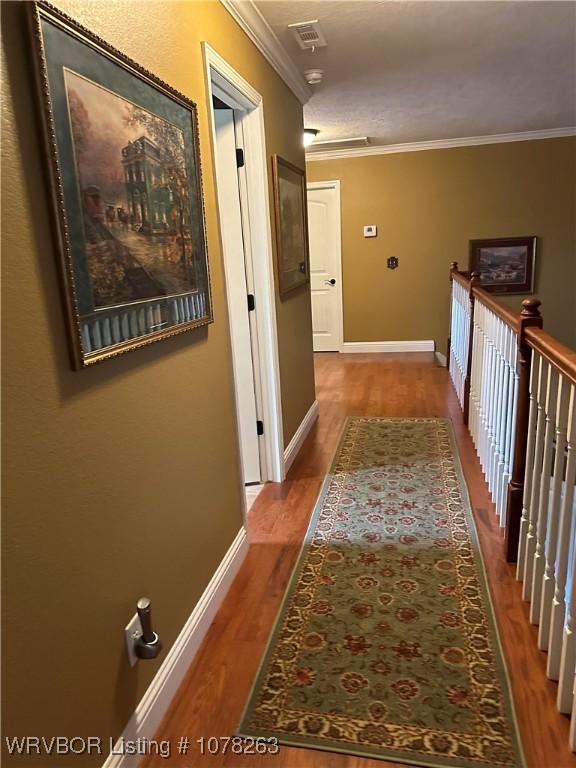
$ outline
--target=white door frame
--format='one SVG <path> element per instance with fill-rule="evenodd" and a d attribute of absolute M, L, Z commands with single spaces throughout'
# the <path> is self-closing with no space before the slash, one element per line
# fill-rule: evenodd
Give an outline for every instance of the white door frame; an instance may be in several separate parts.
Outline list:
<path fill-rule="evenodd" d="M 336 190 L 337 204 L 337 231 L 335 239 L 337 251 L 337 288 L 336 292 L 337 298 L 337 340 L 338 352 L 343 352 L 343 294 L 342 271 L 342 250 L 341 227 L 341 185 L 340 180 L 331 180 L 327 181 L 307 182 L 307 190 L 330 189 Z"/>
<path fill-rule="evenodd" d="M 240 127 L 247 161 L 244 175 L 239 185 L 242 205 L 246 256 L 252 275 L 256 305 L 254 362 L 257 403 L 260 407 L 265 430 L 262 438 L 262 481 L 282 482 L 284 478 L 284 447 L 275 300 L 275 288 L 272 255 L 272 243 L 269 201 L 269 190 L 262 96 L 224 60 L 207 42 L 202 42 L 214 163 L 217 164 L 215 128 L 212 107 L 212 98 L 215 94 L 236 111 L 241 110 Z M 223 251 L 224 271 L 226 277 L 226 255 Z"/>

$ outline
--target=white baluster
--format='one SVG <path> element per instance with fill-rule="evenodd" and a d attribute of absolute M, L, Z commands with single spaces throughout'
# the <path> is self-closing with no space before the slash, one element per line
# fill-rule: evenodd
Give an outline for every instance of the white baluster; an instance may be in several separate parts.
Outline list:
<path fill-rule="evenodd" d="M 485 451 L 485 437 L 487 430 L 487 398 L 489 374 L 490 350 L 490 343 L 488 335 L 487 321 L 487 313 L 484 307 L 482 317 L 484 334 L 483 345 L 483 361 L 482 378 L 481 401 L 481 425 L 479 438 L 478 453 L 479 459 L 482 467 L 484 465 Z"/>
<path fill-rule="evenodd" d="M 492 435 L 492 427 L 494 396 L 495 353 L 494 334 L 494 316 L 490 311 L 487 316 L 487 321 L 489 344 L 489 364 L 487 381 L 486 404 L 486 429 L 484 447 L 484 458 L 482 464 L 484 475 L 487 483 L 489 483 L 489 476 L 490 458 Z"/>
<path fill-rule="evenodd" d="M 478 322 L 476 314 L 478 310 L 478 303 L 476 301 L 474 311 L 474 320 L 472 340 L 472 363 L 471 380 L 470 403 L 470 408 L 469 429 L 474 443 L 476 444 L 478 409 L 478 368 L 480 341 L 480 335 L 478 326 Z"/>
<path fill-rule="evenodd" d="M 547 665 L 547 676 L 554 680 L 559 680 L 563 632 L 566 614 L 566 603 L 565 596 L 570 551 L 573 517 L 574 485 L 576 478 L 576 405 L 575 401 L 576 385 L 571 385 L 567 440 L 566 464 L 565 477 L 558 530 L 556 567 L 555 568 L 555 590 L 551 615 Z"/>
<path fill-rule="evenodd" d="M 557 705 L 560 712 L 569 714 L 572 710 L 574 677 L 576 666 L 576 547 L 574 541 L 574 478 L 572 478 L 571 494 L 567 485 L 565 492 L 566 497 L 572 496 L 570 508 L 571 524 L 569 528 L 569 534 L 571 550 L 571 554 L 567 576 L 568 589 L 566 591 L 566 606 L 559 674 Z"/>
<path fill-rule="evenodd" d="M 555 572 L 562 487 L 564 475 L 565 453 L 570 399 L 570 382 L 560 375 L 557 403 L 556 420 L 555 419 L 556 433 L 553 479 L 550 504 L 548 527 L 545 544 L 545 570 L 542 582 L 542 590 L 541 607 L 539 623 L 538 646 L 541 650 L 547 650 L 549 640 L 551 612 L 555 588 Z"/>
<path fill-rule="evenodd" d="M 573 701 L 573 705 L 571 719 L 569 738 L 569 742 L 570 748 L 572 752 L 576 752 L 576 673 L 574 678 Z"/>
<path fill-rule="evenodd" d="M 502 510 L 501 525 L 505 526 L 507 522 L 507 497 L 508 487 L 511 477 L 514 435 L 516 419 L 516 412 L 519 376 L 517 370 L 517 334 L 509 328 L 508 358 L 507 369 L 507 396 L 504 463 L 501 492 L 501 506 Z"/>
<path fill-rule="evenodd" d="M 536 429 L 534 463 L 531 469 L 532 477 L 531 490 L 528 509 L 528 533 L 526 539 L 526 549 L 522 596 L 525 601 L 531 601 L 532 577 L 536 539 L 537 520 L 540 489 L 542 460 L 544 441 L 545 417 L 545 387 L 549 365 L 544 359 L 540 358 L 540 365 L 536 396 L 537 406 Z M 540 357 L 534 350 L 533 355 Z"/>
<path fill-rule="evenodd" d="M 545 563 L 545 557 L 544 546 L 547 533 L 549 504 L 550 500 L 550 483 L 552 472 L 552 462 L 553 442 L 556 426 L 556 416 L 559 376 L 558 372 L 552 365 L 548 365 L 546 385 L 545 416 L 545 429 L 538 509 L 536 532 L 536 542 L 532 578 L 530 617 L 531 623 L 537 624 L 540 617 L 542 585 Z"/>
<path fill-rule="evenodd" d="M 494 428 L 494 445 L 491 466 L 491 484 L 492 494 L 495 504 L 498 505 L 499 493 L 499 482 L 498 469 L 502 460 L 503 452 L 502 427 L 503 413 L 504 375 L 504 359 L 503 354 L 505 325 L 502 320 L 498 319 L 497 363 L 496 396 Z M 497 505 L 497 513 L 500 517 L 500 511 Z"/>
<path fill-rule="evenodd" d="M 495 436 L 496 446 L 492 470 L 494 491 L 493 496 L 500 524 L 502 524 L 501 491 L 501 485 L 504 462 L 505 420 L 506 416 L 505 411 L 507 403 L 506 349 L 507 341 L 507 327 L 501 320 L 500 325 L 499 356 L 499 381 L 497 389 L 498 395 L 496 426 Z"/>
<path fill-rule="evenodd" d="M 534 464 L 536 437 L 537 407 L 537 399 L 538 383 L 540 375 L 541 357 L 533 351 L 531 361 L 528 436 L 527 453 L 523 497 L 523 504 L 520 528 L 519 547 L 517 565 L 517 581 L 523 581 L 526 559 L 526 549 L 529 525 L 529 514 L 532 485 L 534 474 Z"/>

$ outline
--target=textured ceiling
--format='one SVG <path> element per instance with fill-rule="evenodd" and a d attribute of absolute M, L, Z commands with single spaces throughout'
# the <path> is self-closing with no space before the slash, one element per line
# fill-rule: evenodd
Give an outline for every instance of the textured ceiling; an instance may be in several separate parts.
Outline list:
<path fill-rule="evenodd" d="M 576 125 L 576 2 L 436 1 L 296 0 L 259 0 L 257 6 L 300 71 L 317 67 L 325 71 L 323 84 L 313 87 L 313 96 L 305 107 L 305 124 L 321 130 L 318 141 L 368 135 L 374 145 L 550 129 Z M 329 45 L 314 52 L 301 51 L 286 25 L 318 18 Z"/>

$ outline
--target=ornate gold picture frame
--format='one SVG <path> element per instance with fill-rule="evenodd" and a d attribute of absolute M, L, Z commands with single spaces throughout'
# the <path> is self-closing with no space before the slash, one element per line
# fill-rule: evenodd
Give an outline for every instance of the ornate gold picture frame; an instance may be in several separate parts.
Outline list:
<path fill-rule="evenodd" d="M 80 368 L 212 322 L 212 312 L 206 243 L 196 104 L 58 10 L 46 3 L 32 3 L 29 8 L 45 141 L 49 160 L 53 207 L 56 215 L 62 276 L 74 367 Z"/>

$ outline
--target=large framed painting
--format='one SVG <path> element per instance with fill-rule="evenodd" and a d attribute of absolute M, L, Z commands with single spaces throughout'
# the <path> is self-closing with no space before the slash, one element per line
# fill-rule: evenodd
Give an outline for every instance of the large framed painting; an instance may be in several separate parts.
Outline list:
<path fill-rule="evenodd" d="M 306 190 L 305 172 L 279 156 L 273 155 L 273 176 L 275 200 L 275 216 L 279 289 L 281 298 L 293 290 L 309 282 L 309 265 Z"/>
<path fill-rule="evenodd" d="M 55 210 L 66 307 L 75 367 L 79 368 L 211 322 L 212 315 L 206 243 L 196 107 L 194 103 L 46 2 L 29 5 L 44 131 L 49 156 L 53 206 Z"/>
<path fill-rule="evenodd" d="M 476 271 L 481 274 L 482 288 L 494 293 L 519 294 L 526 294 L 533 293 L 534 287 L 534 270 L 536 251 L 536 236 L 477 240 L 470 241 L 470 249 L 469 268 L 471 272 Z"/>

